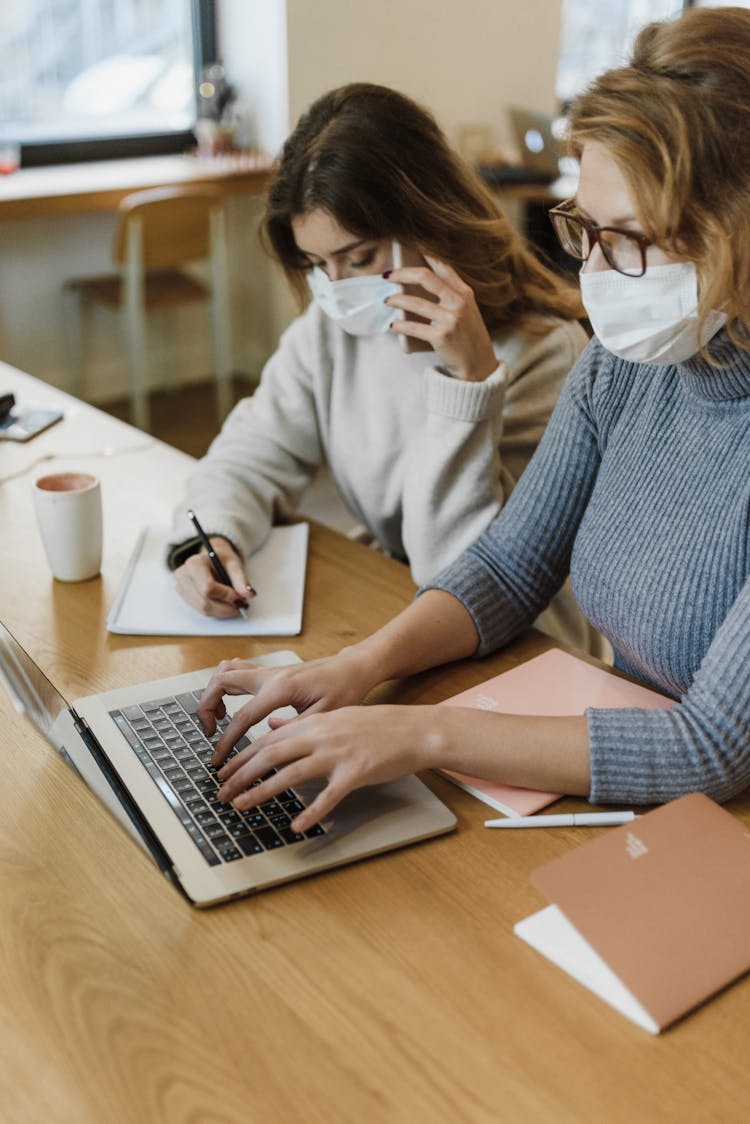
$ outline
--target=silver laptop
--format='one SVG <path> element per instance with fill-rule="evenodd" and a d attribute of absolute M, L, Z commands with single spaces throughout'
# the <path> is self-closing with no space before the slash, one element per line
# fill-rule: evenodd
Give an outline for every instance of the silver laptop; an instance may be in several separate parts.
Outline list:
<path fill-rule="evenodd" d="M 456 817 L 417 777 L 362 789 L 345 798 L 330 817 L 307 834 L 295 836 L 289 821 L 320 792 L 321 783 L 306 783 L 282 793 L 249 812 L 238 812 L 215 797 L 219 784 L 209 763 L 213 745 L 203 734 L 194 711 L 212 668 L 82 698 L 71 707 L 4 625 L 0 624 L 0 678 L 14 705 L 78 773 L 175 886 L 196 906 L 208 906 L 450 831 L 455 827 Z M 277 652 L 256 661 L 268 665 L 299 661 L 293 652 Z M 248 697 L 226 698 L 227 709 L 233 713 Z M 247 732 L 250 740 L 269 729 L 265 721 Z M 289 716 L 290 708 L 275 713 Z"/>
<path fill-rule="evenodd" d="M 553 118 L 549 114 L 521 108 L 511 108 L 509 111 L 511 123 L 520 155 L 521 162 L 524 168 L 551 182 L 560 176 L 559 161 L 561 153 L 560 145 L 552 130 Z"/>

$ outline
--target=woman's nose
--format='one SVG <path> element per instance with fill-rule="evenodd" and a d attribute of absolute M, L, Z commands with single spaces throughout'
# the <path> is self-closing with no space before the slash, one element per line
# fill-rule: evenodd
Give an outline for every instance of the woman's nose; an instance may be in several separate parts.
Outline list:
<path fill-rule="evenodd" d="M 587 259 L 583 264 L 581 271 L 591 273 L 607 270 L 612 268 L 604 256 L 599 242 L 596 242 L 592 248 Z"/>

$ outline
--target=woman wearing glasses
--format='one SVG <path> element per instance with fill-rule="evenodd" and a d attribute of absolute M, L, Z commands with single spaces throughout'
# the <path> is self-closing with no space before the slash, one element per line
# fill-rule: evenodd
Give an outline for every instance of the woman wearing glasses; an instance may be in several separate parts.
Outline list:
<path fill-rule="evenodd" d="M 257 692 L 220 744 L 219 757 L 241 730 L 280 703 L 295 703 L 302 717 L 276 729 L 224 768 L 224 796 L 246 807 L 305 776 L 325 776 L 329 784 L 295 826 L 304 831 L 353 787 L 435 765 L 508 783 L 587 796 L 594 802 L 658 803 L 697 789 L 724 801 L 750 784 L 750 170 L 750 11 L 736 8 L 695 9 L 673 21 L 646 26 L 637 40 L 631 65 L 602 74 L 572 109 L 571 142 L 581 161 L 579 190 L 552 218 L 561 241 L 582 263 L 582 296 L 596 336 L 573 370 L 541 444 L 508 504 L 483 535 L 386 628 L 329 660 L 268 673 L 229 663 L 218 669 L 201 705 L 209 728 L 225 693 Z M 356 706 L 375 684 L 455 659 L 488 653 L 512 639 L 548 602 L 568 574 L 585 616 L 612 641 L 618 666 L 678 700 L 671 709 L 590 710 L 580 718 L 527 718 L 453 708 Z M 244 788 L 272 764 L 282 768 L 249 795 Z"/>

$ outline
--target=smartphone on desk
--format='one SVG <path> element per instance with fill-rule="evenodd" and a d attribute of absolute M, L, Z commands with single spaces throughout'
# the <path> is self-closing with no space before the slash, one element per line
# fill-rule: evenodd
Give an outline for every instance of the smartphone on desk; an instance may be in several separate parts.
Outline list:
<path fill-rule="evenodd" d="M 424 258 L 415 251 L 404 251 L 400 243 L 394 240 L 392 244 L 393 269 L 399 269 L 403 267 L 426 266 Z M 425 341 L 398 333 L 398 339 L 401 350 L 407 354 L 433 351 L 431 345 Z M 406 294 L 420 297 L 434 302 L 436 298 L 420 286 L 408 285 L 402 285 L 401 289 Z M 411 320 L 424 323 L 425 319 L 414 314 L 401 311 L 399 315 L 399 319 Z"/>
<path fill-rule="evenodd" d="M 0 421 L 0 440 L 7 440 L 23 442 L 28 440 L 45 430 L 64 417 L 60 410 L 48 408 L 24 408 L 14 407 Z"/>

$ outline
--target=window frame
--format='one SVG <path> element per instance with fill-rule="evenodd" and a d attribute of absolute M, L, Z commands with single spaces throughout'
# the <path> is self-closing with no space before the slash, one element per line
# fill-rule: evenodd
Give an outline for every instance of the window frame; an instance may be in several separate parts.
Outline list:
<path fill-rule="evenodd" d="M 158 155 L 172 155 L 184 152 L 196 144 L 193 130 L 187 129 L 173 132 L 139 134 L 38 142 L 25 142 L 21 138 L 20 167 L 27 168 L 67 163 L 77 163 Z M 197 89 L 201 73 L 205 67 L 218 61 L 217 50 L 217 25 L 216 0 L 190 0 L 193 41 L 194 91 L 195 114 L 197 119 Z"/>

